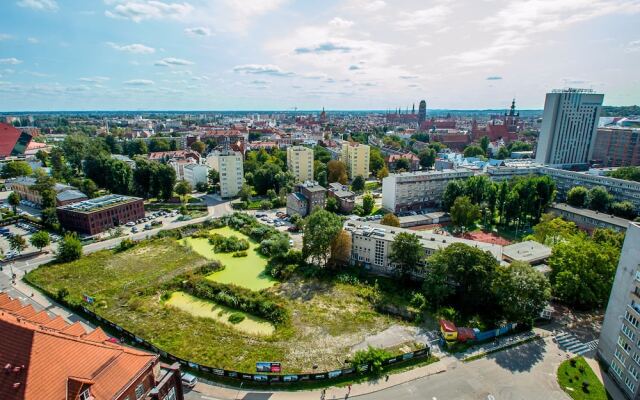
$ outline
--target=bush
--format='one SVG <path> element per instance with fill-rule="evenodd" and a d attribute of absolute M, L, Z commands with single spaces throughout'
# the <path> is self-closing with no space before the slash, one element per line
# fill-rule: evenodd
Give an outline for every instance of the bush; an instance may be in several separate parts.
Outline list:
<path fill-rule="evenodd" d="M 118 252 L 122 252 L 134 247 L 136 244 L 136 242 L 129 238 L 124 238 L 120 243 L 117 249 Z"/>
<path fill-rule="evenodd" d="M 339 283 L 353 285 L 358 285 L 360 282 L 357 276 L 351 274 L 345 273 L 341 274 L 339 274 L 336 278 L 336 279 Z"/>
<path fill-rule="evenodd" d="M 214 247 L 214 251 L 223 253 L 236 252 L 245 250 L 249 249 L 249 242 L 245 239 L 238 238 L 234 236 L 230 236 L 226 237 L 216 233 L 214 233 L 209 236 L 209 243 Z"/>
<path fill-rule="evenodd" d="M 290 248 L 288 236 L 284 234 L 278 233 L 273 235 L 272 235 L 267 239 L 261 241 L 259 246 L 258 251 L 262 254 L 269 257 L 277 257 L 286 254 Z"/>
<path fill-rule="evenodd" d="M 295 264 L 287 264 L 269 263 L 266 268 L 266 272 L 273 277 L 279 280 L 284 281 L 288 280 L 296 271 L 299 265 Z"/>
<path fill-rule="evenodd" d="M 80 241 L 75 233 L 67 233 L 64 237 L 59 243 L 57 252 L 56 261 L 61 263 L 74 261 L 81 258 L 83 249 Z"/>
<path fill-rule="evenodd" d="M 245 251 L 238 251 L 234 253 L 233 252 L 233 257 L 245 257 L 247 256 L 247 252 Z"/>
<path fill-rule="evenodd" d="M 366 364 L 370 366 L 370 372 L 374 375 L 380 375 L 383 371 L 382 361 L 392 356 L 390 353 L 383 349 L 374 348 L 369 345 L 367 350 L 361 350 L 357 351 L 351 361 L 351 365 L 355 368 L 361 365 L 365 365 Z"/>
<path fill-rule="evenodd" d="M 196 273 L 200 275 L 206 275 L 223 270 L 224 270 L 225 267 L 220 262 L 216 260 L 208 263 L 202 266 L 198 269 Z"/>
<path fill-rule="evenodd" d="M 459 316 L 457 311 L 452 307 L 441 307 L 441 308 L 437 310 L 436 315 L 438 319 L 443 319 L 451 321 L 455 321 L 457 320 Z"/>
<path fill-rule="evenodd" d="M 69 292 L 67 288 L 60 288 L 56 293 L 56 299 L 59 301 L 63 301 L 69 294 Z"/>
<path fill-rule="evenodd" d="M 273 204 L 271 201 L 267 200 L 262 200 L 260 203 L 260 208 L 263 210 L 268 210 L 272 208 L 273 208 Z"/>
<path fill-rule="evenodd" d="M 421 293 L 417 292 L 415 293 L 414 293 L 410 301 L 410 305 L 414 308 L 420 311 L 422 311 L 426 309 L 427 303 L 425 296 Z"/>
<path fill-rule="evenodd" d="M 237 324 L 241 322 L 245 319 L 245 315 L 241 313 L 236 312 L 236 313 L 231 314 L 228 319 L 229 322 L 233 324 Z"/>
<path fill-rule="evenodd" d="M 239 202 L 235 202 L 231 204 L 231 205 L 233 209 L 242 210 L 246 210 L 248 207 L 248 203 L 245 201 L 241 201 Z"/>

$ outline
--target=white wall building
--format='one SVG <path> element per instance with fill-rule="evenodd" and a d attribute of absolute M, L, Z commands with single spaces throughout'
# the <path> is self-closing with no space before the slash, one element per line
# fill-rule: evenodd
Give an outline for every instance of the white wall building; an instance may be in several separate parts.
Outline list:
<path fill-rule="evenodd" d="M 191 184 L 191 186 L 195 188 L 196 185 L 200 183 L 208 183 L 208 174 L 210 169 L 207 165 L 199 164 L 191 164 L 184 166 L 183 171 L 184 175 L 183 179 Z"/>
<path fill-rule="evenodd" d="M 603 101 L 604 95 L 595 93 L 591 90 L 581 89 L 566 89 L 564 90 L 556 90 L 546 94 L 545 104 L 540 134 L 538 141 L 536 155 L 536 163 L 561 166 L 566 165 L 587 164 L 592 157 L 594 144 L 596 139 L 597 128 Z"/>
<path fill-rule="evenodd" d="M 206 160 L 206 164 L 217 171 L 220 176 L 220 189 L 221 197 L 225 198 L 237 196 L 241 189 L 244 182 L 243 159 L 241 152 L 229 151 L 214 151 L 207 156 Z"/>
<path fill-rule="evenodd" d="M 314 153 L 312 149 L 301 146 L 291 146 L 287 148 L 287 169 L 296 177 L 296 181 L 299 182 L 313 181 L 313 175 Z"/>

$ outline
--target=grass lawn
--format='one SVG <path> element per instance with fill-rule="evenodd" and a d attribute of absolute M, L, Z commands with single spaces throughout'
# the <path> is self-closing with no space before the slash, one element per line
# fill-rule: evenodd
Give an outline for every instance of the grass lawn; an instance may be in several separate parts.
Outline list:
<path fill-rule="evenodd" d="M 606 400 L 608 397 L 605 388 L 583 357 L 576 357 L 570 360 L 567 360 L 560 364 L 557 373 L 558 382 L 562 389 L 572 398 L 576 400 Z M 588 385 L 585 390 L 585 385 Z"/>
<path fill-rule="evenodd" d="M 281 297 L 291 316 L 291 324 L 276 327 L 275 332 L 269 336 L 251 334 L 217 321 L 218 313 L 204 317 L 193 314 L 212 310 L 215 306 L 211 303 L 208 309 L 182 299 L 184 308 L 166 305 L 162 299 L 164 294 L 173 294 L 162 287 L 176 276 L 197 268 L 209 262 L 207 258 L 175 239 L 167 237 L 143 242 L 124 252 L 106 250 L 93 253 L 71 263 L 46 265 L 32 271 L 27 276 L 28 280 L 52 293 L 64 288 L 68 290 L 67 302 L 81 304 L 83 293 L 95 297 L 94 312 L 152 343 L 157 347 L 179 357 L 209 366 L 253 372 L 257 361 L 269 360 L 282 362 L 285 373 L 310 372 L 315 363 L 319 370 L 330 370 L 343 367 L 352 347 L 362 341 L 366 336 L 375 334 L 394 324 L 407 324 L 392 317 L 379 313 L 365 297 L 361 287 L 348 284 L 326 282 L 315 279 L 294 278 L 266 289 Z M 233 235 L 242 235 L 234 230 Z M 234 268 L 227 265 L 226 270 Z"/>
<path fill-rule="evenodd" d="M 209 275 L 208 278 L 214 281 L 227 284 L 232 284 L 256 291 L 271 287 L 277 282 L 271 276 L 265 273 L 265 268 L 267 264 L 267 259 L 256 251 L 258 244 L 245 235 L 228 227 L 210 230 L 225 236 L 233 236 L 248 240 L 250 244 L 246 257 L 233 257 L 233 253 L 215 253 L 207 238 L 184 238 L 180 242 L 190 247 L 197 253 L 210 260 L 218 260 L 225 266 L 224 270 Z"/>

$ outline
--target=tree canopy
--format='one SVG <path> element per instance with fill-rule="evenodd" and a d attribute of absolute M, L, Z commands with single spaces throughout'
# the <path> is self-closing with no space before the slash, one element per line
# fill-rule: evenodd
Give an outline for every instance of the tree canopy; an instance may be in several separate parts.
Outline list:
<path fill-rule="evenodd" d="M 396 235 L 391 245 L 389 256 L 389 260 L 393 263 L 398 274 L 405 279 L 407 279 L 413 274 L 419 272 L 420 265 L 423 261 L 425 257 L 424 251 L 417 235 L 405 232 L 403 232 Z"/>
<path fill-rule="evenodd" d="M 313 263 L 322 267 L 326 266 L 331 254 L 331 246 L 338 234 L 342 229 L 342 220 L 338 215 L 321 209 L 315 209 L 305 220 L 304 225 L 303 248 L 303 254 L 305 258 L 310 258 Z"/>

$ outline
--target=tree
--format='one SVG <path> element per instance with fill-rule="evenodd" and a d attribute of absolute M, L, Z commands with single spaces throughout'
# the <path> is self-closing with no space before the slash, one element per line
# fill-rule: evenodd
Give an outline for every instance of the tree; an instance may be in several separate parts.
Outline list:
<path fill-rule="evenodd" d="M 495 272 L 499 264 L 491 253 L 462 243 L 455 243 L 437 251 L 427 259 L 427 269 L 423 288 L 430 303 L 435 305 L 440 304 L 446 299 L 451 298 L 465 311 L 476 313 L 481 310 L 490 314 L 495 306 L 495 299 L 492 293 L 491 288 Z"/>
<path fill-rule="evenodd" d="M 588 196 L 589 208 L 596 211 L 605 212 L 608 208 L 613 198 L 607 191 L 604 187 L 598 186 L 589 190 Z"/>
<path fill-rule="evenodd" d="M 376 176 L 379 180 L 383 180 L 385 177 L 389 176 L 389 171 L 387 167 L 386 166 L 379 170 Z"/>
<path fill-rule="evenodd" d="M 206 145 L 203 142 L 199 141 L 195 141 L 195 142 L 191 144 L 190 148 L 200 154 L 203 154 L 206 149 Z"/>
<path fill-rule="evenodd" d="M 335 239 L 342 229 L 342 221 L 339 216 L 326 210 L 316 209 L 306 218 L 304 223 L 303 252 L 305 259 L 311 258 L 312 262 L 322 267 L 326 266 L 328 260 L 330 256 L 331 246 Z"/>
<path fill-rule="evenodd" d="M 220 180 L 219 178 L 220 178 L 219 172 L 214 169 L 210 169 L 208 176 L 209 182 L 211 186 L 218 184 Z"/>
<path fill-rule="evenodd" d="M 191 193 L 193 189 L 190 183 L 184 180 L 181 180 L 176 184 L 175 191 L 182 198 L 184 202 L 185 200 L 187 195 Z"/>
<path fill-rule="evenodd" d="M 577 207 L 584 207 L 586 203 L 588 195 L 588 191 L 585 187 L 581 186 L 573 186 L 567 194 L 567 203 L 572 206 Z"/>
<path fill-rule="evenodd" d="M 384 158 L 380 150 L 375 147 L 370 147 L 369 165 L 369 169 L 373 175 L 377 175 L 380 170 L 385 167 L 385 163 Z"/>
<path fill-rule="evenodd" d="M 633 181 L 640 182 L 640 167 L 636 166 L 630 166 L 626 167 L 621 167 L 607 173 L 606 175 L 610 177 L 620 179 Z"/>
<path fill-rule="evenodd" d="M 368 193 L 367 194 L 363 196 L 363 211 L 364 215 L 370 215 L 373 210 L 375 205 L 375 201 L 372 195 Z"/>
<path fill-rule="evenodd" d="M 32 168 L 27 162 L 23 161 L 10 161 L 3 166 L 2 173 L 2 177 L 6 179 L 11 178 L 22 176 L 27 176 L 32 174 Z"/>
<path fill-rule="evenodd" d="M 543 215 L 539 223 L 533 227 L 533 239 L 541 243 L 552 247 L 559 243 L 568 239 L 577 233 L 578 229 L 575 223 L 556 217 L 552 214 L 548 213 Z"/>
<path fill-rule="evenodd" d="M 383 360 L 390 358 L 392 354 L 383 349 L 373 347 L 369 345 L 367 350 L 357 350 L 350 362 L 353 368 L 357 368 L 362 365 L 369 365 L 372 375 L 377 376 L 381 375 L 384 370 L 383 363 L 382 365 Z"/>
<path fill-rule="evenodd" d="M 338 213 L 339 211 L 339 204 L 336 198 L 334 197 L 328 197 L 325 205 L 325 209 L 330 212 L 334 213 Z"/>
<path fill-rule="evenodd" d="M 351 256 L 351 237 L 350 233 L 342 229 L 335 237 L 331 244 L 331 254 L 330 258 L 329 263 L 332 266 L 346 265 L 349 261 Z"/>
<path fill-rule="evenodd" d="M 622 249 L 625 237 L 625 232 L 618 232 L 610 229 L 604 228 L 596 228 L 592 234 L 592 240 L 596 243 L 600 245 L 608 246 L 612 246 L 620 250 Z"/>
<path fill-rule="evenodd" d="M 515 261 L 508 266 L 497 268 L 492 289 L 498 304 L 502 310 L 502 314 L 505 319 L 512 322 L 523 322 L 528 324 L 532 324 L 534 319 L 538 317 L 550 299 L 551 293 L 550 285 L 546 277 L 537 271 L 527 263 Z"/>
<path fill-rule="evenodd" d="M 474 223 L 481 217 L 480 208 L 477 204 L 473 204 L 467 195 L 456 198 L 449 212 L 454 226 L 465 230 L 474 225 Z"/>
<path fill-rule="evenodd" d="M 13 213 L 16 214 L 17 212 L 17 208 L 20 204 L 21 199 L 20 194 L 14 191 L 10 193 L 7 200 L 8 200 L 9 205 L 11 205 L 13 210 Z"/>
<path fill-rule="evenodd" d="M 56 258 L 56 262 L 69 262 L 77 260 L 81 258 L 83 250 L 82 245 L 80 241 L 75 233 L 67 233 L 63 238 L 58 244 L 58 248 Z"/>
<path fill-rule="evenodd" d="M 176 173 L 174 168 L 169 165 L 165 164 L 159 164 L 155 173 L 152 177 L 152 192 L 155 192 L 165 201 L 169 200 L 173 195 L 173 191 L 176 181 Z"/>
<path fill-rule="evenodd" d="M 253 191 L 253 187 L 247 184 L 243 184 L 243 185 L 238 195 L 242 201 L 249 201 L 252 195 Z"/>
<path fill-rule="evenodd" d="M 282 172 L 282 169 L 276 164 L 269 162 L 260 167 L 254 172 L 253 181 L 253 185 L 255 190 L 258 195 L 264 195 L 270 189 L 277 189 L 277 183 L 276 176 Z"/>
<path fill-rule="evenodd" d="M 365 188 L 365 179 L 360 174 L 353 179 L 351 187 L 353 191 L 358 192 L 362 192 Z"/>
<path fill-rule="evenodd" d="M 442 206 L 445 211 L 449 211 L 454 202 L 458 197 L 463 196 L 466 192 L 464 181 L 460 180 L 455 180 L 448 183 L 445 189 L 442 199 Z"/>
<path fill-rule="evenodd" d="M 511 154 L 511 153 L 506 146 L 503 146 L 499 147 L 498 151 L 495 157 L 496 159 L 503 160 L 509 158 Z"/>
<path fill-rule="evenodd" d="M 483 136 L 480 141 L 479 145 L 480 147 L 483 151 L 486 156 L 488 153 L 488 149 L 490 142 L 489 138 L 487 136 Z"/>
<path fill-rule="evenodd" d="M 40 251 L 42 251 L 42 249 L 50 244 L 50 237 L 48 232 L 43 230 L 42 230 L 33 234 L 30 239 L 30 243 Z"/>
<path fill-rule="evenodd" d="M 431 148 L 426 148 L 422 150 L 421 150 L 418 156 L 420 160 L 420 164 L 423 169 L 428 169 L 432 168 L 435 162 L 436 158 L 437 155 L 435 150 Z"/>
<path fill-rule="evenodd" d="M 411 164 L 409 160 L 403 157 L 396 160 L 395 165 L 395 170 L 398 171 L 400 170 L 409 171 L 411 170 Z"/>
<path fill-rule="evenodd" d="M 611 204 L 610 211 L 615 215 L 622 218 L 633 219 L 637 216 L 634 205 L 628 201 L 623 201 L 621 202 L 615 202 Z"/>
<path fill-rule="evenodd" d="M 9 237 L 9 243 L 11 250 L 12 250 L 19 254 L 26 249 L 27 245 L 27 243 L 23 236 L 15 234 L 14 234 Z"/>
<path fill-rule="evenodd" d="M 324 187 L 327 187 L 328 185 L 327 173 L 326 170 L 321 170 L 316 176 L 316 177 L 318 184 Z"/>
<path fill-rule="evenodd" d="M 383 217 L 380 224 L 384 225 L 396 227 L 400 227 L 400 222 L 398 217 L 392 213 L 388 213 L 383 216 Z"/>
<path fill-rule="evenodd" d="M 327 165 L 328 183 L 338 182 L 344 185 L 347 183 L 348 178 L 346 165 L 342 161 L 334 160 L 330 160 Z"/>
<path fill-rule="evenodd" d="M 464 157 L 471 157 L 484 156 L 485 154 L 481 147 L 473 145 L 469 146 L 465 148 L 463 153 Z"/>
<path fill-rule="evenodd" d="M 424 251 L 417 235 L 405 232 L 403 232 L 396 235 L 391 245 L 389 256 L 389 260 L 393 263 L 397 273 L 404 279 L 406 280 L 410 278 L 412 274 L 419 272 L 419 265 L 423 262 L 425 255 Z"/>

